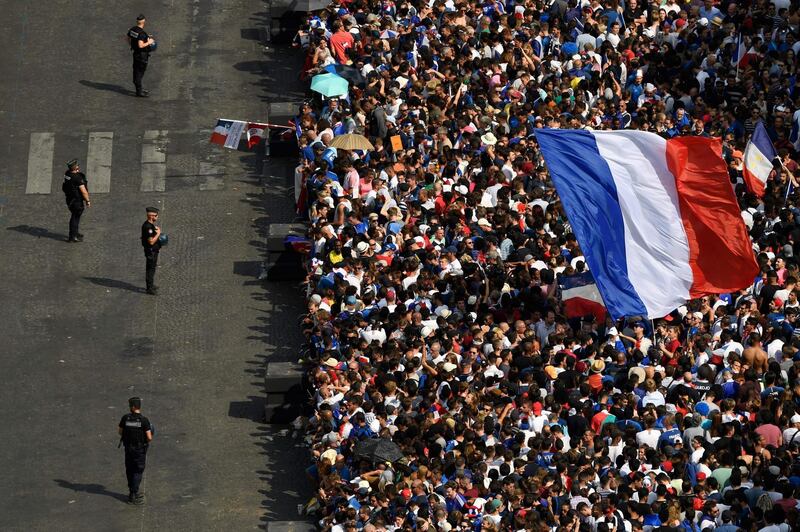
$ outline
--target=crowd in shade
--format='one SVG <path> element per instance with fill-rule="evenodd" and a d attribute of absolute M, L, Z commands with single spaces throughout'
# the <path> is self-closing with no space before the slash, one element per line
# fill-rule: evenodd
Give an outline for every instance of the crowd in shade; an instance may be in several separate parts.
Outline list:
<path fill-rule="evenodd" d="M 300 155 L 295 175 L 298 216 L 308 220 L 307 311 L 301 326 L 309 344 L 303 356 L 311 398 L 308 415 L 298 419 L 312 451 L 307 472 L 315 494 L 304 509 L 324 531 L 542 531 L 605 532 L 733 530 L 779 532 L 800 529 L 800 300 L 800 223 L 796 137 L 800 103 L 797 81 L 800 3 L 780 1 L 509 0 L 339 0 L 309 15 L 295 41 L 306 52 L 302 76 L 310 82 L 330 71 L 348 80 L 345 94 L 311 99 L 296 116 Z M 587 263 L 544 164 L 534 132 L 541 128 L 650 131 L 663 137 L 709 136 L 722 138 L 722 152 L 760 272 L 743 290 L 694 298 L 665 316 L 570 315 L 563 299 L 563 282 L 587 271 Z M 743 149 L 760 121 L 780 156 L 761 198 L 746 188 L 743 176 Z M 347 150 L 329 146 L 339 136 L 350 133 L 365 135 L 375 149 Z"/>

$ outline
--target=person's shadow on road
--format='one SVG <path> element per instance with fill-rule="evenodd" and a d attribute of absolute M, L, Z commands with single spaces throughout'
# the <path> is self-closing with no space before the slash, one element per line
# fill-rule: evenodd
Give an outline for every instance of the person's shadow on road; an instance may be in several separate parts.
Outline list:
<path fill-rule="evenodd" d="M 146 289 L 123 281 L 113 279 L 97 277 L 84 277 L 84 279 L 94 284 L 108 288 L 112 288 L 116 289 L 125 290 L 137 293 L 144 293 Z"/>
<path fill-rule="evenodd" d="M 54 233 L 45 228 L 27 225 L 17 225 L 19 226 L 7 227 L 7 230 L 18 232 L 39 238 L 47 238 L 62 241 L 66 241 L 68 235 Z"/>
<path fill-rule="evenodd" d="M 104 495 L 118 500 L 124 502 L 128 501 L 126 494 L 109 491 L 105 486 L 98 484 L 87 484 L 75 483 L 60 479 L 53 479 L 60 487 L 77 492 L 83 492 L 98 495 Z"/>
<path fill-rule="evenodd" d="M 120 93 L 124 95 L 131 96 L 135 95 L 135 92 L 119 85 L 111 84 L 107 83 L 97 82 L 86 80 L 80 80 L 79 83 L 87 87 L 92 88 L 97 90 L 101 90 Z"/>

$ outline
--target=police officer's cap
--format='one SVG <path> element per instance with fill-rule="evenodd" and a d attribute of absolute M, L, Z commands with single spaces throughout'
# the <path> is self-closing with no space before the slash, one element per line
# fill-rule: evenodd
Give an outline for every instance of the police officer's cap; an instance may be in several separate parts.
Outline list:
<path fill-rule="evenodd" d="M 149 213 L 154 213 L 158 214 L 159 213 L 159 209 L 154 207 L 146 207 L 146 212 Z"/>
<path fill-rule="evenodd" d="M 145 18 L 146 18 L 144 14 L 139 14 L 136 20 L 139 21 L 145 20 Z"/>
<path fill-rule="evenodd" d="M 76 166 L 78 166 L 78 159 L 71 159 L 71 160 L 66 163 L 66 164 L 68 168 L 72 168 Z"/>
<path fill-rule="evenodd" d="M 129 401 L 129 407 L 134 408 L 141 408 L 141 398 L 139 397 L 130 397 L 128 403 Z"/>

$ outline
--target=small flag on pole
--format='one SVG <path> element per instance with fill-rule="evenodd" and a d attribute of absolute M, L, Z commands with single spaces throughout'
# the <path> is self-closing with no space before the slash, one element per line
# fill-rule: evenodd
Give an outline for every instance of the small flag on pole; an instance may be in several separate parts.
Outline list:
<path fill-rule="evenodd" d="M 232 120 L 218 119 L 217 124 L 212 133 L 210 140 L 211 143 L 218 144 L 230 149 L 237 149 L 240 140 L 246 126 L 246 122 L 237 120 Z"/>
<path fill-rule="evenodd" d="M 293 125 L 295 129 L 295 134 L 298 140 L 299 140 L 303 133 L 301 126 L 301 121 L 299 116 L 297 116 L 291 122 Z"/>
<path fill-rule="evenodd" d="M 593 315 L 600 322 L 605 321 L 606 310 L 603 300 L 593 278 L 591 272 L 586 271 L 579 274 L 566 277 L 560 277 L 559 281 L 562 291 L 562 299 L 564 303 L 564 311 L 567 318 L 576 318 L 588 315 Z"/>
<path fill-rule="evenodd" d="M 774 168 L 773 161 L 777 157 L 777 153 L 769 137 L 763 122 L 759 121 L 744 151 L 744 166 L 743 168 L 744 180 L 749 190 L 760 198 L 764 195 L 767 181 L 771 174 Z"/>
<path fill-rule="evenodd" d="M 739 64 L 739 63 L 746 53 L 746 49 L 745 44 L 740 33 L 738 37 L 736 46 L 734 49 L 731 64 L 735 66 Z"/>

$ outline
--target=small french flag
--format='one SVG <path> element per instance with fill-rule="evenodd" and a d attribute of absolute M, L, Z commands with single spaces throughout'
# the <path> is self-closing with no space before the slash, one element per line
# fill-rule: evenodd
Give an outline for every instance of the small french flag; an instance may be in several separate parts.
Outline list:
<path fill-rule="evenodd" d="M 745 44 L 740 33 L 737 40 L 737 44 L 734 50 L 732 59 L 731 64 L 735 66 L 739 63 L 746 53 L 746 49 Z"/>
<path fill-rule="evenodd" d="M 743 167 L 744 180 L 749 190 L 759 197 L 763 197 L 766 187 L 766 183 L 772 172 L 774 167 L 773 162 L 778 155 L 769 137 L 763 122 L 759 121 L 744 151 L 744 169 Z"/>
<path fill-rule="evenodd" d="M 565 308 L 564 309 L 567 318 L 576 318 L 591 315 L 595 316 L 598 322 L 602 322 L 605 320 L 606 310 L 603 300 L 592 275 L 588 270 L 582 273 L 566 277 L 562 277 L 559 279 Z"/>

